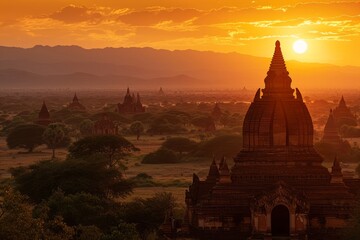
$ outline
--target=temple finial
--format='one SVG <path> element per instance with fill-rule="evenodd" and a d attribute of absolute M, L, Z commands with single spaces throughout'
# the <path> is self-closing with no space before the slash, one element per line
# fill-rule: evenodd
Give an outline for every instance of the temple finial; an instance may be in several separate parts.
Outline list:
<path fill-rule="evenodd" d="M 280 41 L 278 39 L 275 44 L 276 47 L 280 47 Z"/>

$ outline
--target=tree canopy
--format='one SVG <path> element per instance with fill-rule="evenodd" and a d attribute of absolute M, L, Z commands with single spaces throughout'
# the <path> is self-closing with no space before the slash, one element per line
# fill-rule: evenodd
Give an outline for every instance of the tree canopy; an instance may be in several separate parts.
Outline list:
<path fill-rule="evenodd" d="M 157 151 L 149 153 L 150 154 L 145 155 L 142 161 L 142 163 L 147 164 L 157 164 L 174 163 L 178 163 L 179 161 L 179 159 L 177 155 L 171 150 L 165 148 L 161 148 L 157 150 Z"/>
<path fill-rule="evenodd" d="M 162 147 L 172 150 L 179 153 L 180 155 L 184 152 L 189 152 L 193 150 L 194 150 L 197 144 L 196 142 L 184 137 L 174 137 L 167 139 L 162 145 Z"/>
<path fill-rule="evenodd" d="M 46 129 L 42 126 L 34 124 L 23 124 L 25 125 L 20 125 L 14 128 L 9 134 L 6 139 L 8 147 L 11 149 L 19 147 L 19 148 L 23 148 L 28 150 L 28 152 L 32 152 L 34 148 L 44 143 L 42 136 L 45 130 Z"/>
<path fill-rule="evenodd" d="M 28 167 L 22 167 L 16 168 L 11 171 L 14 178 L 17 189 L 22 193 L 27 195 L 36 202 L 46 199 L 55 191 L 60 189 L 66 194 L 74 194 L 83 192 L 92 194 L 103 197 L 110 197 L 123 196 L 131 192 L 132 188 L 132 184 L 124 179 L 121 172 L 118 167 L 108 165 L 108 160 L 103 157 L 95 154 L 94 156 L 78 159 L 71 158 L 64 161 L 52 160 L 39 162 Z"/>
<path fill-rule="evenodd" d="M 92 136 L 86 137 L 72 144 L 69 148 L 69 158 L 83 158 L 89 156 L 95 155 L 99 155 L 104 156 L 108 160 L 108 164 L 111 165 L 117 164 L 119 159 L 120 159 L 132 152 L 138 150 L 133 144 L 124 138 L 119 136 L 111 135 L 101 135 L 97 136 Z"/>
<path fill-rule="evenodd" d="M 62 124 L 58 123 L 55 123 L 48 125 L 44 132 L 42 136 L 44 141 L 48 146 L 48 147 L 52 149 L 52 158 L 55 158 L 55 150 L 62 142 L 66 136 L 65 129 L 64 130 L 65 126 Z"/>
<path fill-rule="evenodd" d="M 137 121 L 133 122 L 130 126 L 130 131 L 137 136 L 137 141 L 140 137 L 140 136 L 144 131 L 144 126 L 141 121 Z"/>

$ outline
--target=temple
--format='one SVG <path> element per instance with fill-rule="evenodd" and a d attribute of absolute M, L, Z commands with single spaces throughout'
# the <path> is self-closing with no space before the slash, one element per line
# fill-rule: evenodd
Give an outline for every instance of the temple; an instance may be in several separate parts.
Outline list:
<path fill-rule="evenodd" d="M 80 103 L 76 93 L 75 94 L 73 98 L 73 101 L 68 105 L 68 109 L 72 111 L 86 111 L 86 108 Z"/>
<path fill-rule="evenodd" d="M 52 121 L 50 117 L 50 114 L 47 108 L 45 101 L 44 100 L 42 106 L 38 115 L 38 118 L 36 122 L 37 124 L 46 126 L 50 124 Z"/>
<path fill-rule="evenodd" d="M 109 118 L 107 114 L 103 114 L 101 118 L 102 119 L 100 119 L 94 123 L 93 132 L 92 134 L 95 135 L 117 135 L 118 133 L 118 126 Z"/>
<path fill-rule="evenodd" d="M 145 112 L 145 108 L 142 104 L 141 102 L 139 93 L 137 93 L 137 97 L 135 99 L 135 95 L 133 93 L 131 96 L 129 88 L 127 88 L 127 92 L 124 98 L 124 100 L 122 104 L 120 102 L 117 106 L 117 112 L 127 114 L 131 114 Z"/>
<path fill-rule="evenodd" d="M 338 105 L 334 110 L 333 113 L 335 121 L 339 129 L 342 125 L 350 125 L 355 126 L 357 125 L 357 121 L 356 117 L 352 114 L 345 101 L 343 95 Z"/>
<path fill-rule="evenodd" d="M 359 186 L 359 179 L 352 179 L 348 181 L 343 177 L 340 163 L 338 159 L 334 160 L 333 167 L 329 170 L 322 165 L 323 159 L 315 150 L 313 146 L 313 125 L 311 117 L 299 90 L 291 88 L 291 79 L 285 65 L 279 41 L 276 41 L 274 54 L 265 81 L 265 88 L 256 92 L 254 99 L 246 114 L 243 125 L 243 144 L 242 149 L 234 159 L 233 167 L 229 167 L 227 159 L 223 158 L 219 161 L 213 160 L 207 177 L 203 181 L 194 173 L 192 183 L 186 193 L 186 209 L 184 229 L 192 236 L 201 239 L 274 239 L 279 236 L 288 239 L 336 239 L 352 213 L 355 203 L 354 186 Z M 346 182 L 352 183 L 347 187 Z"/>
<path fill-rule="evenodd" d="M 332 110 L 330 110 L 330 113 L 326 124 L 324 128 L 324 134 L 322 140 L 322 142 L 327 143 L 333 145 L 337 145 L 341 144 L 342 141 L 338 132 L 338 128 L 335 122 L 335 119 L 334 119 Z"/>
<path fill-rule="evenodd" d="M 223 113 L 222 112 L 220 108 L 218 103 L 215 103 L 215 105 L 211 113 L 212 118 L 216 121 L 218 121 L 221 117 Z"/>

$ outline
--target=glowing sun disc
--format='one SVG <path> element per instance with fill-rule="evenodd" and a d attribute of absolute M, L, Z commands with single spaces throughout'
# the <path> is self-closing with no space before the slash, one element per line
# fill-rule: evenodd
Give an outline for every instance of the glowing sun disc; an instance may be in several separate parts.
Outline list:
<path fill-rule="evenodd" d="M 293 49 L 296 53 L 301 54 L 305 52 L 306 52 L 306 51 L 308 47 L 307 43 L 304 40 L 300 39 L 296 41 L 295 41 L 293 45 Z"/>

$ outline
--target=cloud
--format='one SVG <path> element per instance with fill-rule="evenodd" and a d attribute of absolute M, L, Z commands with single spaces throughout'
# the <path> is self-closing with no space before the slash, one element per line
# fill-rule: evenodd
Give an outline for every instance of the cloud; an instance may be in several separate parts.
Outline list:
<path fill-rule="evenodd" d="M 62 21 L 66 23 L 72 23 L 81 22 L 85 21 L 96 22 L 103 18 L 104 17 L 102 13 L 96 9 L 92 8 L 89 8 L 82 6 L 69 5 L 54 13 L 49 16 L 51 18 Z"/>
<path fill-rule="evenodd" d="M 129 13 L 121 15 L 118 19 L 123 22 L 127 24 L 138 26 L 147 26 L 159 24 L 159 23 L 169 21 L 177 23 L 185 22 L 198 17 L 202 14 L 201 11 L 194 9 L 188 9 L 172 8 L 172 9 L 156 7 L 157 8 L 148 8 L 144 10 L 140 11 L 133 11 Z"/>

